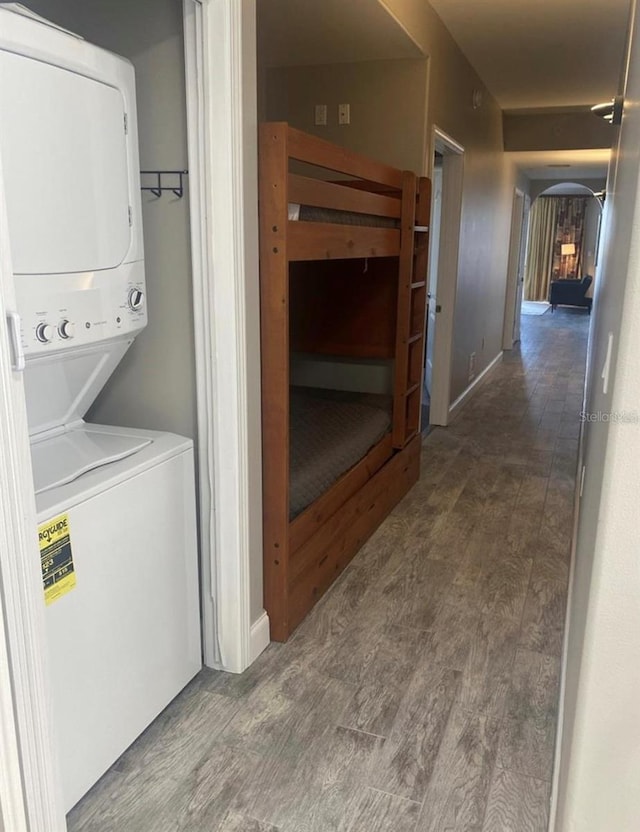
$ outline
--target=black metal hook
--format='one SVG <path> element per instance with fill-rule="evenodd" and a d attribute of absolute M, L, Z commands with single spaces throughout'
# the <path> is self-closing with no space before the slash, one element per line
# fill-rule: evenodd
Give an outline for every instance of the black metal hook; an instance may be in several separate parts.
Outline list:
<path fill-rule="evenodd" d="M 140 175 L 156 176 L 157 182 L 155 186 L 145 185 L 140 186 L 142 191 L 148 191 L 157 197 L 161 197 L 163 191 L 170 191 L 179 198 L 182 198 L 184 194 L 184 182 L 183 177 L 188 175 L 188 170 L 168 170 L 164 171 L 154 170 L 143 170 Z M 163 176 L 175 176 L 179 177 L 179 185 L 164 185 L 162 179 Z"/>

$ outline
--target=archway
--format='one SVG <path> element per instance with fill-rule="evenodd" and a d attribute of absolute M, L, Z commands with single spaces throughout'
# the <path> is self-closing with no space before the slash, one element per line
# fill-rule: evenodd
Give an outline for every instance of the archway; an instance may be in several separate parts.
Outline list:
<path fill-rule="evenodd" d="M 524 268 L 523 301 L 547 302 L 551 281 L 561 279 L 580 280 L 587 275 L 595 278 L 599 237 L 602 212 L 602 203 L 591 188 L 578 182 L 558 182 L 533 195 L 533 200 Z M 593 282 L 588 291 L 588 297 L 593 295 Z"/>

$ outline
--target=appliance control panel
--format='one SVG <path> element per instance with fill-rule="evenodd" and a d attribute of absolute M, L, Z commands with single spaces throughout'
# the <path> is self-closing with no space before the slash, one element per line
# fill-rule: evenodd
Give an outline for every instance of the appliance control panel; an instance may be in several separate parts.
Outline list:
<path fill-rule="evenodd" d="M 132 263 L 114 279 L 114 273 L 95 273 L 39 278 L 35 276 L 16 276 L 16 293 L 21 323 L 22 348 L 26 357 L 65 350 L 139 332 L 147 324 L 144 266 L 140 263 Z"/>

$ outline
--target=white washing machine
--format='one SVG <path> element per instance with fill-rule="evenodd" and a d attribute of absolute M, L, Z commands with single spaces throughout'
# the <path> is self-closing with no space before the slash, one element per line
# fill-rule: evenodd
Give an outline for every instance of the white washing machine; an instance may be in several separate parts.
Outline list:
<path fill-rule="evenodd" d="M 201 668 L 201 655 L 193 445 L 189 439 L 165 433 L 87 424 L 82 418 L 147 320 L 134 77 L 131 64 L 13 5 L 0 5 L 0 149 L 18 313 L 11 318 L 14 361 L 24 373 L 37 509 L 57 753 L 66 810 L 70 809 Z"/>

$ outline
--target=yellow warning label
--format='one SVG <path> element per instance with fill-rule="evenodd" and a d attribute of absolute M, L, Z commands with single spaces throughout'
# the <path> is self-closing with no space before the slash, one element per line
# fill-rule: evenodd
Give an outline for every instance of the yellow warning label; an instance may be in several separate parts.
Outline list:
<path fill-rule="evenodd" d="M 76 586 L 76 581 L 70 537 L 69 519 L 67 514 L 63 514 L 48 521 L 38 527 L 38 532 L 45 601 L 46 605 L 49 605 L 67 593 Z"/>

